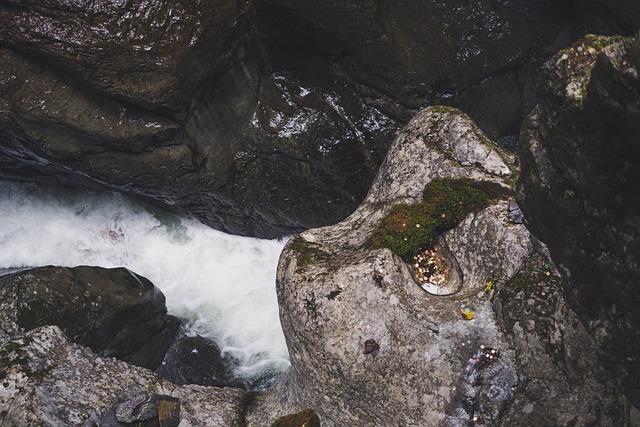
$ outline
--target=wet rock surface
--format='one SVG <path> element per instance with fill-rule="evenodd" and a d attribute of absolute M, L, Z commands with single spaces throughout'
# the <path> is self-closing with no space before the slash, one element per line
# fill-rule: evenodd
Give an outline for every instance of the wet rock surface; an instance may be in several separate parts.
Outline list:
<path fill-rule="evenodd" d="M 560 425 L 633 426 L 640 422 L 640 413 L 616 386 L 617 380 L 602 367 L 598 340 L 566 301 L 559 275 L 544 246 L 531 237 L 528 230 L 508 216 L 515 209 L 508 194 L 494 199 L 441 235 L 437 243 L 447 247 L 448 266 L 457 265 L 459 285 L 447 295 L 433 295 L 419 286 L 405 261 L 388 249 L 372 245 L 371 238 L 382 217 L 396 204 L 420 202 L 425 184 L 444 177 L 490 181 L 509 188 L 517 172 L 514 158 L 483 135 L 468 117 L 456 109 L 432 107 L 420 112 L 397 137 L 365 202 L 346 220 L 333 226 L 309 230 L 291 239 L 280 258 L 277 287 L 282 323 L 291 356 L 291 366 L 267 392 L 251 393 L 237 389 L 174 384 L 149 371 L 112 358 L 100 357 L 87 348 L 70 342 L 56 325 L 9 330 L 0 349 L 0 412 L 6 425 L 30 425 L 45 422 L 57 425 L 120 426 L 124 423 L 235 426 L 295 425 L 430 426 Z M 436 123 L 456 123 L 445 128 Z"/>
<path fill-rule="evenodd" d="M 124 426 L 131 421 L 145 425 L 159 425 L 176 426 L 178 419 L 181 425 L 218 427 L 240 425 L 247 403 L 251 398 L 243 391 L 231 388 L 204 387 L 195 385 L 177 386 L 157 376 L 150 371 L 112 358 L 101 358 L 85 347 L 70 343 L 57 326 L 43 326 L 27 333 L 23 338 L 4 344 L 0 349 L 2 379 L 0 397 L 3 424 L 9 426 L 42 425 L 89 426 Z"/>
<path fill-rule="evenodd" d="M 533 81 L 543 61 L 575 38 L 570 7 L 562 2 L 465 1 L 453 8 L 448 4 L 430 0 L 404 7 L 382 0 L 368 2 L 237 0 L 129 4 L 102 0 L 95 2 L 9 2 L 0 6 L 0 166 L 0 176 L 118 190 L 195 216 L 208 224 L 233 233 L 271 238 L 342 220 L 361 203 L 394 135 L 420 108 L 430 104 L 445 103 L 463 108 L 493 137 L 516 133 L 522 118 L 532 107 Z M 627 28 L 636 25 L 631 17 Z"/>
<path fill-rule="evenodd" d="M 622 389 L 637 405 L 640 401 L 640 366 L 637 362 L 640 356 L 640 296 L 638 292 L 640 248 L 637 238 L 640 234 L 639 201 L 638 197 L 640 178 L 636 165 L 640 162 L 638 102 L 640 91 L 638 76 L 640 42 L 636 39 L 627 39 L 587 37 L 554 57 L 545 67 L 539 90 L 539 103 L 524 124 L 520 144 L 522 160 L 522 173 L 518 185 L 518 198 L 530 228 L 535 235 L 546 243 L 563 276 L 569 304 L 575 308 L 581 321 L 598 344 L 597 353 L 607 368 L 614 373 Z"/>
<path fill-rule="evenodd" d="M 154 369 L 160 366 L 166 352 L 178 333 L 180 320 L 167 314 L 164 295 L 148 280 L 124 268 L 106 269 L 95 267 L 62 268 L 58 267 L 43 267 L 25 271 L 0 279 L 0 298 L 3 302 L 0 311 L 2 322 L 0 339 L 2 343 L 22 337 L 26 332 L 45 325 L 57 325 L 75 342 L 89 347 L 95 352 L 108 357 L 116 357 L 136 365 Z"/>
<path fill-rule="evenodd" d="M 156 372 L 164 378 L 178 385 L 193 384 L 208 386 L 245 388 L 245 386 L 240 380 L 234 377 L 233 370 L 236 366 L 232 359 L 223 356 L 219 348 L 212 340 L 199 336 L 189 336 L 182 332 L 169 348 L 162 364 Z"/>

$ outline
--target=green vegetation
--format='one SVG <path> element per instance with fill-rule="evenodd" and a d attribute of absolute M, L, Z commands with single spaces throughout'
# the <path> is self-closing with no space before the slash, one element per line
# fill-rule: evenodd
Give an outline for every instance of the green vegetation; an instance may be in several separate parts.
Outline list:
<path fill-rule="evenodd" d="M 32 337 L 26 337 L 21 340 L 8 342 L 0 351 L 0 375 L 6 375 L 10 368 L 12 367 L 24 373 L 28 378 L 37 380 L 46 377 L 53 368 L 53 367 L 46 368 L 40 371 L 33 371 L 30 366 L 27 357 L 19 351 L 24 347 L 27 346 L 33 342 Z"/>
<path fill-rule="evenodd" d="M 597 54 L 606 47 L 623 39 L 619 36 L 612 37 L 606 36 L 586 35 L 568 48 L 562 50 L 555 56 L 560 56 L 561 60 L 559 64 L 561 76 L 561 80 L 559 87 L 563 90 L 571 87 L 572 94 L 571 98 L 576 106 L 580 107 L 582 104 L 586 95 L 591 76 L 591 69 L 595 63 Z M 558 94 L 563 97 L 568 94 L 563 93 Z"/>
<path fill-rule="evenodd" d="M 393 206 L 390 211 L 383 219 L 374 233 L 373 244 L 378 247 L 387 247 L 406 261 L 428 248 L 439 235 L 456 226 L 469 214 L 480 210 L 487 206 L 490 200 L 505 197 L 509 191 L 496 183 L 466 179 L 442 178 L 433 180 L 425 186 L 423 193 L 423 201 L 416 204 L 401 204 Z"/>
<path fill-rule="evenodd" d="M 622 36 L 605 36 L 590 34 L 588 34 L 583 37 L 584 44 L 593 47 L 598 52 L 608 46 L 619 41 L 623 40 L 625 38 Z"/>
<path fill-rule="evenodd" d="M 309 265 L 318 261 L 327 261 L 329 258 L 329 254 L 319 248 L 317 244 L 305 241 L 301 236 L 296 236 L 289 244 L 289 249 L 296 253 L 297 271 L 300 272 L 307 268 Z"/>
<path fill-rule="evenodd" d="M 440 113 L 452 113 L 463 114 L 461 111 L 453 107 L 448 106 L 444 105 L 435 105 L 430 107 L 433 112 Z"/>

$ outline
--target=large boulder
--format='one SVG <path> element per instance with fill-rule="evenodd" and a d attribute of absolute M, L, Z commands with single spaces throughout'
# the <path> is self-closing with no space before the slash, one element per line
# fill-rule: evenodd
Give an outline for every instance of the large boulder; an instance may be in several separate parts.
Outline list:
<path fill-rule="evenodd" d="M 559 425 L 586 420 L 602 425 L 629 425 L 632 409 L 591 355 L 592 341 L 565 304 L 557 287 L 558 276 L 551 263 L 548 275 L 529 280 L 519 279 L 518 272 L 536 269 L 545 255 L 536 254 L 530 234 L 520 222 L 515 203 L 509 201 L 509 185 L 515 179 L 514 159 L 491 142 L 466 115 L 452 108 L 434 107 L 421 111 L 396 138 L 364 203 L 346 220 L 333 226 L 309 230 L 289 241 L 279 262 L 277 287 L 282 323 L 293 364 L 250 412 L 247 420 L 256 425 L 268 425 L 277 417 L 311 407 L 318 415 L 323 426 L 361 425 L 451 426 L 466 425 L 531 425 L 530 413 L 546 418 L 540 425 Z M 409 244 L 420 231 L 450 217 L 462 218 L 432 242 L 418 246 L 420 254 L 413 258 L 380 246 L 381 224 L 392 234 L 392 224 L 385 219 L 404 211 L 408 217 L 426 205 L 425 221 L 396 224 Z M 471 181 L 483 188 L 503 188 L 470 211 L 459 216 L 458 206 L 468 203 L 459 191 Z M 432 188 L 453 183 L 435 205 L 428 205 Z M 578 360 L 581 364 L 564 375 L 567 364 Z M 557 398 L 541 401 L 542 390 Z M 600 414 L 613 408 L 621 412 Z M 545 299 L 544 292 L 552 293 L 551 300 Z M 444 205 L 451 206 L 447 211 L 437 210 Z M 404 249 L 402 237 L 396 248 Z M 424 257 L 430 260 L 424 269 Z"/>
<path fill-rule="evenodd" d="M 522 89 L 529 86 L 530 70 L 527 66 L 534 45 L 541 51 L 551 44 L 560 31 L 557 22 L 565 14 L 562 9 L 523 8 L 509 3 L 490 1 L 459 1 L 455 6 L 431 0 L 413 2 L 409 5 L 382 0 L 356 1 L 312 0 L 295 1 L 280 0 L 260 0 L 256 2 L 262 30 L 261 35 L 271 50 L 284 49 L 296 52 L 311 52 L 336 64 L 352 80 L 354 86 L 369 103 L 380 106 L 392 116 L 407 120 L 420 108 L 431 103 L 441 102 L 464 107 L 492 135 L 516 131 L 514 125 L 520 122 L 523 114 L 523 97 L 530 95 Z M 492 97 L 500 102 L 491 102 Z"/>
<path fill-rule="evenodd" d="M 155 372 L 176 385 L 194 384 L 207 386 L 247 388 L 243 382 L 234 376 L 234 369 L 237 365 L 231 357 L 223 355 L 219 347 L 211 340 L 198 335 L 191 336 L 183 330 L 168 350 L 162 364 Z"/>
<path fill-rule="evenodd" d="M 104 356 L 115 357 L 133 364 L 152 369 L 159 367 L 168 349 L 178 333 L 180 320 L 167 314 L 164 294 L 148 280 L 124 268 L 112 269 L 82 266 L 73 268 L 53 267 L 37 268 L 13 274 L 0 280 L 0 316 L 2 320 L 0 330 L 0 342 L 5 343 L 10 340 L 22 338 L 26 332 L 45 325 L 58 325 L 72 341 L 86 346 Z"/>
<path fill-rule="evenodd" d="M 241 0 L 216 0 L 212 2 L 199 1 L 186 3 L 171 1 L 140 3 L 101 0 L 95 2 L 29 1 L 5 4 L 0 9 L 0 30 L 3 34 L 4 46 L 24 57 L 38 58 L 70 76 L 81 86 L 124 102 L 121 106 L 123 116 L 128 114 L 127 104 L 155 109 L 166 109 L 181 113 L 187 109 L 198 86 L 208 77 L 227 70 L 233 60 L 234 47 L 246 41 L 245 28 L 250 15 L 248 2 Z"/>
<path fill-rule="evenodd" d="M 518 185 L 518 198 L 533 233 L 548 245 L 554 260 L 560 265 L 570 301 L 589 331 L 599 343 L 599 354 L 606 365 L 616 376 L 622 388 L 636 404 L 640 404 L 640 295 L 638 287 L 640 272 L 638 261 L 640 257 L 640 142 L 640 81 L 637 76 L 640 65 L 640 39 L 587 37 L 555 56 L 545 67 L 538 90 L 538 104 L 523 126 L 520 142 L 522 172 Z"/>

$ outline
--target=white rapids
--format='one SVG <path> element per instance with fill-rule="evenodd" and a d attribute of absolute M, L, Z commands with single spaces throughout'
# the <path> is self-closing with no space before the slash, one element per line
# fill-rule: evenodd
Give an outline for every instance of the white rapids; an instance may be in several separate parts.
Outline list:
<path fill-rule="evenodd" d="M 289 366 L 288 353 L 279 320 L 275 288 L 276 263 L 284 245 L 285 240 L 265 240 L 229 235 L 210 228 L 193 219 L 181 218 L 140 204 L 117 193 L 67 189 L 31 183 L 0 182 L 0 269 L 8 269 L 49 265 L 69 266 L 86 265 L 106 267 L 125 267 L 149 279 L 165 294 L 169 313 L 181 318 L 190 332 L 212 338 L 224 352 L 237 359 L 239 365 L 235 374 L 242 379 L 273 377 Z"/>

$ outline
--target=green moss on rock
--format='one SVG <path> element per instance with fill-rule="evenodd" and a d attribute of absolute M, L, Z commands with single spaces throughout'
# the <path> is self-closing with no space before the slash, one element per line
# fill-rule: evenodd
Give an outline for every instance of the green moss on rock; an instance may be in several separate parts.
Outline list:
<path fill-rule="evenodd" d="M 289 244 L 289 250 L 290 250 L 296 253 L 297 270 L 300 272 L 306 269 L 312 263 L 327 261 L 329 258 L 329 254 L 319 248 L 317 244 L 304 240 L 301 236 L 296 236 Z"/>
<path fill-rule="evenodd" d="M 452 107 L 444 105 L 435 105 L 430 107 L 432 112 L 441 113 L 454 113 L 463 114 L 459 109 Z"/>
<path fill-rule="evenodd" d="M 587 93 L 587 89 L 591 75 L 591 69 L 595 63 L 598 53 L 608 46 L 621 40 L 621 37 L 598 36 L 594 35 L 586 35 L 575 43 L 570 47 L 560 51 L 556 56 L 560 60 L 555 64 L 559 71 L 559 75 L 555 77 L 561 84 L 557 87 L 563 92 L 558 94 L 561 97 L 566 97 L 577 106 L 581 105 Z"/>
<path fill-rule="evenodd" d="M 423 201 L 416 204 L 400 204 L 393 206 L 388 214 L 384 217 L 374 233 L 373 244 L 378 247 L 386 247 L 402 258 L 407 261 L 432 245 L 434 239 L 446 231 L 455 227 L 470 213 L 479 211 L 488 205 L 491 200 L 507 196 L 508 190 L 495 183 L 466 179 L 442 178 L 433 180 L 425 186 L 423 193 Z"/>

